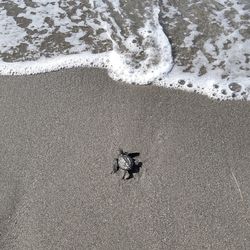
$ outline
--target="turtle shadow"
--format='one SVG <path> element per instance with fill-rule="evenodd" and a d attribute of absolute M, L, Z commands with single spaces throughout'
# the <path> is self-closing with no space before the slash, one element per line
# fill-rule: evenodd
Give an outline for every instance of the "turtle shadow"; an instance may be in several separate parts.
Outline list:
<path fill-rule="evenodd" d="M 134 178 L 135 173 L 136 174 L 140 174 L 139 173 L 141 169 L 143 164 L 142 162 L 137 160 L 138 159 L 134 159 L 134 157 L 136 157 L 140 155 L 140 153 L 130 153 L 129 156 L 134 160 L 134 164 L 132 169 L 128 171 L 130 175 L 128 179 Z"/>

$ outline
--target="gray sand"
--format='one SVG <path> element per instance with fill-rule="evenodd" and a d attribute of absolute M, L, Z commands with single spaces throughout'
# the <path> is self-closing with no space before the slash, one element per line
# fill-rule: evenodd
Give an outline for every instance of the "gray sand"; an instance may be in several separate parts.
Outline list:
<path fill-rule="evenodd" d="M 112 81 L 103 70 L 89 69 L 74 69 L 33 76 L 13 77 L 0 76 L 0 249 L 7 249 L 145 249 L 229 249 L 246 250 L 250 248 L 250 102 L 218 102 L 201 95 L 149 86 L 142 87 L 119 84 Z M 140 158 L 143 164 L 140 172 L 131 179 L 123 182 L 120 175 L 111 175 L 111 165 L 119 146 L 126 150 L 141 153 Z"/>

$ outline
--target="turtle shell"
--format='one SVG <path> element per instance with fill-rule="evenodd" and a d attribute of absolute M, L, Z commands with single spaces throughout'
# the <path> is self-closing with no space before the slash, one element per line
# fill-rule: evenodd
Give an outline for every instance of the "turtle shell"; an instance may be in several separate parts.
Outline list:
<path fill-rule="evenodd" d="M 128 170 L 132 169 L 133 164 L 133 160 L 130 156 L 126 155 L 119 155 L 118 160 L 118 164 L 120 168 L 124 170 Z"/>

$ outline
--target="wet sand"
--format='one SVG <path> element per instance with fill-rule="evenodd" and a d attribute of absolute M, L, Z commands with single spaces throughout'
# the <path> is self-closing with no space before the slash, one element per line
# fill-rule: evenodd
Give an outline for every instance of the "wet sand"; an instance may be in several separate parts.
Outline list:
<path fill-rule="evenodd" d="M 116 83 L 108 77 L 104 70 L 88 69 L 73 69 L 37 75 L 15 77 L 0 76 L 0 248 L 5 250 L 14 249 L 181 249 L 250 249 L 250 102 L 243 102 L 230 101 L 218 102 L 201 95 L 151 86 L 134 86 Z M 112 163 L 119 146 L 130 152 L 139 152 L 142 165 L 139 173 L 135 173 L 133 178 L 123 181 L 120 174 L 111 175 Z"/>

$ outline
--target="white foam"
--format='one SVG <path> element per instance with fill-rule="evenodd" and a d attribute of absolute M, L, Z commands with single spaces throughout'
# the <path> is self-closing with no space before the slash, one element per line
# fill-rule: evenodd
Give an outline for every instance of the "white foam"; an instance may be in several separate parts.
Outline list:
<path fill-rule="evenodd" d="M 39 73 L 43 73 L 53 71 L 64 68 L 95 66 L 96 67 L 104 67 L 108 60 L 103 58 L 108 58 L 108 53 L 97 54 L 93 54 L 90 52 L 86 52 L 83 54 L 65 55 L 57 56 L 52 58 L 48 58 L 42 57 L 35 61 L 15 62 L 10 63 L 6 62 L 0 62 L 0 74 L 5 75 L 26 75 Z"/>
<path fill-rule="evenodd" d="M 0 45 L 1 51 L 2 53 L 6 52 L 11 48 L 16 46 L 19 45 L 25 36 L 24 30 L 16 25 L 16 23 L 14 19 L 6 14 L 7 13 L 5 9 L 0 8 L 0 18 L 1 22 L 0 35 Z"/>
<path fill-rule="evenodd" d="M 182 25 L 181 29 L 185 32 L 185 36 L 182 42 L 179 46 L 184 49 L 189 56 L 188 65 L 181 66 L 182 55 L 178 54 L 178 64 L 176 64 L 170 74 L 160 82 L 157 82 L 159 85 L 184 89 L 190 91 L 195 91 L 210 96 L 208 97 L 223 99 L 243 99 L 250 100 L 249 94 L 250 90 L 250 68 L 249 64 L 250 46 L 250 40 L 243 36 L 242 31 L 249 29 L 250 25 L 250 20 L 246 18 L 250 13 L 245 6 L 238 1 L 216 0 L 211 0 L 211 2 L 194 1 L 190 0 L 189 8 L 188 12 L 184 7 L 184 13 L 180 3 L 180 9 L 175 7 L 169 6 L 169 1 L 163 0 L 163 5 L 166 9 L 163 13 L 164 18 L 171 22 L 168 26 L 175 31 L 178 30 L 178 25 L 182 19 Z M 203 12 L 199 10 L 199 6 L 206 8 L 207 16 L 204 16 L 204 20 L 201 20 L 202 17 L 196 18 L 196 13 L 198 17 Z M 208 28 L 206 33 L 201 32 L 204 28 L 204 22 Z"/>
<path fill-rule="evenodd" d="M 191 23 L 187 26 L 190 31 L 189 35 L 186 35 L 185 40 L 184 38 L 184 43 L 186 47 L 192 47 L 194 44 L 194 39 L 201 33 L 197 31 L 197 29 L 198 25 Z"/>
<path fill-rule="evenodd" d="M 131 10 L 128 14 L 119 0 L 112 1 L 90 0 L 85 2 L 76 0 L 72 6 L 67 1 L 55 0 L 51 1 L 41 0 L 35 1 L 36 7 L 27 6 L 24 0 L 13 0 L 18 6 L 24 9 L 17 17 L 31 20 L 26 29 L 19 27 L 12 16 L 8 16 L 6 10 L 0 8 L 0 19 L 3 24 L 0 28 L 0 53 L 11 52 L 22 43 L 27 44 L 27 54 L 21 61 L 13 62 L 0 61 L 0 75 L 17 75 L 41 73 L 65 68 L 78 67 L 102 67 L 107 68 L 110 76 L 114 79 L 136 84 L 145 84 L 152 83 L 166 87 L 179 88 L 189 91 L 195 91 L 213 98 L 228 99 L 234 94 L 234 99 L 245 99 L 250 100 L 250 82 L 249 63 L 245 55 L 250 54 L 250 41 L 244 38 L 240 31 L 249 27 L 247 22 L 243 23 L 240 16 L 249 14 L 242 5 L 233 0 L 229 3 L 225 0 L 213 0 L 225 7 L 220 10 L 216 10 L 209 14 L 210 21 L 222 26 L 223 32 L 216 37 L 209 37 L 204 42 L 201 48 L 196 51 L 191 59 L 192 65 L 187 73 L 185 66 L 173 65 L 172 49 L 167 37 L 164 33 L 162 27 L 159 23 L 159 6 L 155 5 L 155 1 L 146 1 L 141 2 L 143 9 L 135 11 Z M 195 47 L 195 41 L 202 33 L 199 28 L 199 20 L 195 21 L 185 17 L 188 31 L 182 42 L 181 47 L 190 49 Z M 46 53 L 41 51 L 42 43 L 56 32 L 65 35 L 64 40 L 69 46 L 62 51 L 55 46 L 54 51 L 50 52 L 49 56 L 45 57 Z M 169 11 L 162 15 L 173 19 L 170 25 L 174 27 L 177 22 L 174 18 L 183 16 L 181 12 L 177 7 L 169 6 Z M 236 14 L 230 20 L 226 14 L 233 8 Z M 241 26 L 239 28 L 232 28 L 232 20 Z M 190 0 L 189 7 L 201 3 Z M 141 23 L 135 30 L 135 22 L 138 18 Z M 237 91 L 233 90 L 232 84 L 237 84 Z M 82 6 L 75 11 L 73 6 Z M 44 21 L 49 18 L 54 24 Z M 168 5 L 169 1 L 163 0 L 164 4 Z M 73 15 L 68 15 L 67 11 L 72 11 Z M 28 36 L 32 42 L 26 41 Z M 201 75 L 201 69 L 205 70 Z M 90 39 L 89 43 L 84 41 Z M 103 49 L 104 44 L 107 48 Z M 32 35 L 27 33 L 31 31 Z"/>
<path fill-rule="evenodd" d="M 101 1 L 94 2 L 94 5 L 99 14 L 110 20 L 110 24 L 101 18 L 98 19 L 98 27 L 102 27 L 106 29 L 106 35 L 113 43 L 113 50 L 104 53 L 94 54 L 85 50 L 88 48 L 79 40 L 86 34 L 83 32 L 73 33 L 64 40 L 70 43 L 72 47 L 69 51 L 79 53 L 78 55 L 60 56 L 53 57 L 48 59 L 42 58 L 33 62 L 22 62 L 10 63 L 0 62 L 0 74 L 34 74 L 64 68 L 93 65 L 96 67 L 104 67 L 108 68 L 110 76 L 117 80 L 119 79 L 131 83 L 144 84 L 154 80 L 160 75 L 168 73 L 172 66 L 171 46 L 160 25 L 158 20 L 159 8 L 155 6 L 152 10 L 152 18 L 146 21 L 144 26 L 137 30 L 143 41 L 141 45 L 133 42 L 137 38 L 134 34 L 128 37 L 124 37 L 120 28 L 117 24 L 114 19 L 107 15 L 107 5 Z M 71 22 L 66 16 L 60 19 L 60 32 L 66 32 Z M 116 35 L 122 40 L 122 44 L 126 47 L 126 51 L 122 53 L 117 42 L 113 37 L 113 28 L 116 28 Z M 145 58 L 138 63 L 134 61 L 133 56 L 141 52 L 144 47 Z M 39 17 L 29 25 L 29 28 L 36 28 L 43 23 Z M 97 24 L 91 20 L 87 20 L 90 27 L 97 26 Z M 55 18 L 56 25 L 59 25 L 59 19 Z M 54 11 L 50 15 L 58 16 Z M 120 7 L 116 3 L 115 8 Z"/>

